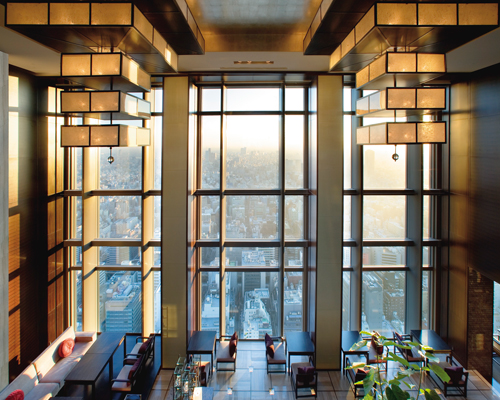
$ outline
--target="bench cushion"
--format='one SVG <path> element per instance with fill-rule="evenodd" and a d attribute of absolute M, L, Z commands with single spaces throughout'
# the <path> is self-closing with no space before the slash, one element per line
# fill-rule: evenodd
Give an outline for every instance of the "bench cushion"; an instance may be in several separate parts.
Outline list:
<path fill-rule="evenodd" d="M 42 383 L 57 383 L 61 388 L 64 384 L 64 380 L 69 373 L 76 365 L 80 361 L 81 357 L 68 357 L 61 359 L 47 372 L 40 381 Z"/>
<path fill-rule="evenodd" d="M 96 332 L 95 331 L 93 332 L 75 332 L 75 341 L 78 342 L 92 342 L 96 340 L 97 336 Z"/>
<path fill-rule="evenodd" d="M 75 348 L 74 346 L 73 351 L 69 357 L 67 358 L 81 358 L 88 350 L 93 344 L 93 342 L 75 342 Z"/>
<path fill-rule="evenodd" d="M 236 353 L 231 356 L 230 357 L 229 346 L 230 341 L 222 341 L 219 343 L 219 347 L 217 351 L 217 362 L 233 362 L 235 361 Z"/>
<path fill-rule="evenodd" d="M 25 395 L 25 400 L 47 400 L 51 398 L 56 396 L 59 391 L 59 385 L 55 383 L 39 383 L 35 388 Z"/>
<path fill-rule="evenodd" d="M 44 377 L 53 366 L 59 361 L 60 357 L 58 353 L 59 346 L 64 340 L 69 338 L 74 339 L 76 335 L 72 326 L 70 326 L 51 344 L 47 348 L 44 352 L 33 361 L 40 380 Z"/>
<path fill-rule="evenodd" d="M 279 343 L 274 352 L 274 358 L 271 358 L 268 353 L 267 356 L 267 360 L 268 364 L 285 364 L 286 362 L 286 358 L 285 351 L 283 343 Z"/>
<path fill-rule="evenodd" d="M 132 387 L 130 381 L 126 382 L 113 382 L 112 386 L 112 390 L 117 391 L 126 392 L 130 392 Z M 121 370 L 116 379 L 121 380 L 128 380 L 129 373 L 133 366 L 131 365 L 125 365 Z"/>
<path fill-rule="evenodd" d="M 38 383 L 37 375 L 36 370 L 33 364 L 30 364 L 27 368 L 6 387 L 0 394 L 0 400 L 5 400 L 7 396 L 11 394 L 14 390 L 23 390 L 25 395 L 35 388 Z"/>

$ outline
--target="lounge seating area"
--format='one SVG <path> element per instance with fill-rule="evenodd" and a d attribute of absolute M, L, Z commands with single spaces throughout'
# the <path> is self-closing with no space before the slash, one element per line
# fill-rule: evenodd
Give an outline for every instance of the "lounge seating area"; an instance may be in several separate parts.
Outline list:
<path fill-rule="evenodd" d="M 279 337 L 272 337 L 266 334 L 265 339 L 266 365 L 267 373 L 280 372 L 286 372 L 286 343 L 283 338 Z"/>
<path fill-rule="evenodd" d="M 236 371 L 237 347 L 238 340 L 238 336 L 236 332 L 232 336 L 228 336 L 222 335 L 220 338 L 218 347 L 217 352 L 216 367 L 218 371 Z M 219 364 L 224 364 L 227 366 L 223 369 L 219 368 Z"/>

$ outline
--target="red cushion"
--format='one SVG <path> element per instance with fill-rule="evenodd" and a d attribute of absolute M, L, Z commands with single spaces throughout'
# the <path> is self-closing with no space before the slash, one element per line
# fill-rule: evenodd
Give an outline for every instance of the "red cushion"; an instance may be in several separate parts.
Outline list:
<path fill-rule="evenodd" d="M 449 383 L 456 385 L 461 381 L 463 374 L 463 367 L 459 367 L 457 366 L 455 367 L 445 367 L 444 370 L 450 377 L 450 381 Z"/>
<path fill-rule="evenodd" d="M 151 344 L 153 337 L 152 335 L 148 340 L 143 343 L 139 349 L 139 354 L 144 354 L 147 350 L 148 346 Z"/>
<path fill-rule="evenodd" d="M 24 398 L 24 391 L 19 389 L 14 391 L 7 396 L 5 400 L 23 400 Z"/>
<path fill-rule="evenodd" d="M 297 370 L 297 382 L 301 383 L 308 384 L 314 380 L 314 377 L 315 367 L 311 366 L 306 366 L 308 367 L 299 367 Z"/>
<path fill-rule="evenodd" d="M 233 356 L 236 351 L 237 340 L 231 339 L 229 345 L 229 349 L 230 357 L 234 357 Z"/>
<path fill-rule="evenodd" d="M 137 359 L 137 360 L 132 367 L 129 372 L 128 379 L 131 379 L 134 373 L 136 372 L 140 365 L 142 360 L 142 355 L 141 357 Z"/>
<path fill-rule="evenodd" d="M 383 354 L 384 348 L 384 347 L 378 344 L 374 338 L 375 337 L 372 337 L 371 342 L 371 344 L 374 349 L 378 355 L 379 355 Z"/>
<path fill-rule="evenodd" d="M 238 333 L 235 331 L 231 337 L 230 341 L 231 340 L 235 340 L 237 343 L 238 339 Z"/>
<path fill-rule="evenodd" d="M 271 344 L 267 345 L 266 346 L 266 351 L 269 356 L 269 357 L 274 358 L 274 343 L 273 345 L 271 340 Z"/>
<path fill-rule="evenodd" d="M 58 351 L 59 356 L 62 358 L 69 356 L 72 353 L 75 343 L 74 339 L 70 338 L 68 338 L 63 341 L 60 345 Z"/>

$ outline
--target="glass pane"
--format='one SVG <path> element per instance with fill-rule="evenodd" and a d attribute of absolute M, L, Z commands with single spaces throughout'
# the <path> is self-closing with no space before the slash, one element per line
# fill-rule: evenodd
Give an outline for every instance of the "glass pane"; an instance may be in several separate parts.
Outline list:
<path fill-rule="evenodd" d="M 345 196 L 343 197 L 344 201 L 344 205 L 343 226 L 343 238 L 346 239 L 350 239 L 352 235 L 351 232 L 351 213 L 352 211 L 351 196 Z"/>
<path fill-rule="evenodd" d="M 225 258 L 226 260 L 226 266 L 231 267 L 237 267 L 241 266 L 246 267 L 264 267 L 268 266 L 275 267 L 279 267 L 279 248 L 246 247 L 233 247 L 231 248 L 226 248 Z"/>
<path fill-rule="evenodd" d="M 140 196 L 100 196 L 99 199 L 100 214 L 99 235 L 100 238 L 140 238 L 142 225 L 141 214 L 141 205 L 142 201 Z"/>
<path fill-rule="evenodd" d="M 226 88 L 226 111 L 280 111 L 280 88 Z"/>
<path fill-rule="evenodd" d="M 160 266 L 161 268 L 161 248 L 159 247 L 154 247 L 154 257 L 153 264 L 155 267 Z"/>
<path fill-rule="evenodd" d="M 227 149 L 226 172 L 226 189 L 273 189 L 279 187 L 279 150 L 280 116 L 226 116 L 226 139 Z"/>
<path fill-rule="evenodd" d="M 352 187 L 351 166 L 352 160 L 351 162 L 352 153 L 351 155 L 352 145 L 352 130 L 351 132 L 352 123 L 351 116 L 346 114 L 343 118 L 344 126 L 343 124 L 344 136 L 344 188 L 348 189 Z"/>
<path fill-rule="evenodd" d="M 362 302 L 362 330 L 367 331 L 377 331 L 382 335 L 388 337 L 392 337 L 394 331 L 401 333 L 405 333 L 405 272 L 379 271 L 375 272 L 363 272 Z"/>
<path fill-rule="evenodd" d="M 220 304 L 220 291 L 219 272 L 202 272 L 201 275 L 202 280 L 201 297 L 202 301 L 201 312 L 201 330 L 206 331 L 215 331 L 218 338 L 220 335 L 219 328 L 220 320 L 219 316 Z M 228 334 L 232 334 L 232 332 L 227 332 Z"/>
<path fill-rule="evenodd" d="M 123 332 L 138 333 L 142 332 L 141 279 L 141 271 L 99 271 L 99 323 L 101 332 Z"/>
<path fill-rule="evenodd" d="M 157 271 L 154 271 L 154 295 L 153 299 L 154 303 L 154 333 L 161 333 L 161 272 Z"/>
<path fill-rule="evenodd" d="M 494 301 L 494 319 L 493 334 L 497 340 L 499 339 L 500 329 L 500 284 L 496 282 L 494 282 L 494 295 L 493 293 Z"/>
<path fill-rule="evenodd" d="M 287 189 L 294 188 L 304 188 L 304 182 L 304 116 L 300 115 L 287 115 L 285 118 L 285 186 Z"/>
<path fill-rule="evenodd" d="M 285 239 L 304 239 L 304 196 L 285 196 Z"/>
<path fill-rule="evenodd" d="M 82 188 L 82 178 L 83 180 L 82 174 L 83 168 L 82 170 L 83 163 L 82 165 L 83 155 L 83 148 L 73 148 L 73 153 L 75 160 L 74 166 L 75 170 L 74 185 L 73 189 L 76 190 L 81 190 Z"/>
<path fill-rule="evenodd" d="M 422 261 L 424 267 L 428 267 L 432 265 L 431 262 L 431 250 L 429 246 L 423 246 L 423 250 Z"/>
<path fill-rule="evenodd" d="M 221 111 L 221 88 L 211 88 L 205 87 L 201 89 L 201 111 Z"/>
<path fill-rule="evenodd" d="M 305 89 L 300 87 L 285 87 L 285 111 L 304 111 L 304 97 Z"/>
<path fill-rule="evenodd" d="M 423 239 L 429 239 L 430 237 L 430 196 L 424 194 L 423 199 Z"/>
<path fill-rule="evenodd" d="M 108 247 L 100 246 L 99 249 L 99 264 L 108 266 L 131 265 L 141 265 L 141 256 L 140 247 Z"/>
<path fill-rule="evenodd" d="M 83 311 L 82 292 L 82 271 L 72 271 L 74 290 L 73 313 L 74 313 L 76 330 L 78 332 L 82 331 L 82 315 Z"/>
<path fill-rule="evenodd" d="M 284 276 L 284 303 L 283 307 L 284 319 L 284 332 L 302 331 L 303 319 L 303 308 L 302 293 L 303 281 L 302 272 L 290 271 L 285 271 Z"/>
<path fill-rule="evenodd" d="M 79 195 L 78 197 L 72 197 L 71 201 L 73 209 L 74 220 L 72 222 L 72 231 L 69 238 L 75 238 L 82 239 L 82 199 Z"/>
<path fill-rule="evenodd" d="M 154 199 L 154 233 L 153 238 L 156 239 L 161 239 L 161 201 L 162 197 L 160 196 L 155 196 Z"/>
<path fill-rule="evenodd" d="M 352 111 L 352 107 L 351 100 L 352 89 L 349 87 L 344 87 L 343 92 L 343 111 L 346 112 Z"/>
<path fill-rule="evenodd" d="M 405 247 L 363 247 L 363 267 L 372 266 L 406 266 L 406 251 Z"/>
<path fill-rule="evenodd" d="M 405 212 L 406 196 L 363 196 L 363 239 L 405 239 Z"/>
<path fill-rule="evenodd" d="M 201 239 L 218 239 L 220 236 L 220 228 L 219 224 L 220 218 L 220 196 L 201 196 Z"/>
<path fill-rule="evenodd" d="M 431 284 L 431 271 L 423 271 L 422 274 L 422 329 L 430 329 L 431 313 L 431 290 L 430 292 Z"/>
<path fill-rule="evenodd" d="M 406 189 L 406 145 L 397 145 L 397 153 L 400 159 L 396 162 L 391 158 L 395 151 L 394 146 L 372 145 L 363 145 L 364 163 L 363 167 L 364 187 L 366 189 Z"/>
<path fill-rule="evenodd" d="M 281 305 L 279 287 L 279 276 L 278 272 L 228 272 L 226 275 L 226 333 L 231 334 L 236 331 L 241 339 L 263 339 L 266 333 L 272 336 L 281 334 L 279 327 Z"/>
<path fill-rule="evenodd" d="M 343 267 L 351 267 L 351 251 L 352 251 L 351 247 L 343 247 Z"/>
<path fill-rule="evenodd" d="M 429 190 L 430 188 L 430 173 L 431 169 L 430 165 L 431 151 L 431 145 L 429 144 L 423 144 L 422 148 L 423 154 L 423 189 L 425 190 Z"/>
<path fill-rule="evenodd" d="M 201 116 L 201 149 L 202 153 L 201 168 L 202 181 L 201 185 L 203 189 L 218 189 L 220 185 L 220 116 Z"/>
<path fill-rule="evenodd" d="M 278 229 L 279 196 L 263 196 L 226 196 L 226 238 L 231 239 L 275 239 L 279 238 Z"/>
<path fill-rule="evenodd" d="M 152 134 L 154 135 L 154 190 L 161 190 L 162 186 L 161 182 L 162 174 L 162 136 L 163 128 L 162 130 L 163 118 L 161 117 L 151 117 L 151 125 L 153 130 Z"/>
<path fill-rule="evenodd" d="M 142 189 L 142 147 L 114 147 L 111 151 L 115 161 L 110 165 L 107 160 L 110 155 L 110 148 L 99 148 L 100 172 L 100 189 Z"/>
<path fill-rule="evenodd" d="M 153 95 L 152 94 L 153 102 L 152 112 L 163 112 L 163 89 L 161 88 L 154 88 L 152 89 Z"/>
<path fill-rule="evenodd" d="M 220 265 L 220 248 L 218 247 L 202 247 L 201 249 L 200 247 L 201 255 L 201 266 L 204 267 L 219 267 Z"/>
<path fill-rule="evenodd" d="M 71 259 L 70 264 L 71 262 L 71 266 L 82 266 L 82 248 L 80 247 L 70 247 L 71 251 L 70 255 Z"/>
<path fill-rule="evenodd" d="M 298 267 L 303 266 L 304 249 L 299 247 L 286 247 L 284 250 L 284 263 L 285 267 Z"/>
<path fill-rule="evenodd" d="M 350 329 L 350 284 L 351 272 L 343 272 L 343 281 L 342 304 L 342 330 L 349 331 Z"/>

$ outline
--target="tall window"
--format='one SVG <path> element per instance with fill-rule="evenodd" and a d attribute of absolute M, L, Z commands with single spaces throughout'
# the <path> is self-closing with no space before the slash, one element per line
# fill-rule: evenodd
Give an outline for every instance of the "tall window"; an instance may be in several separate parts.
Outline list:
<path fill-rule="evenodd" d="M 242 339 L 261 339 L 266 334 L 279 335 L 287 331 L 302 331 L 304 321 L 303 294 L 307 247 L 306 212 L 308 199 L 306 166 L 307 162 L 307 88 L 301 86 L 269 85 L 262 87 L 226 86 L 199 86 L 199 175 L 197 196 L 199 200 L 198 258 L 201 271 L 201 292 L 199 309 L 202 329 L 231 334 L 236 330 Z M 221 304 L 221 294 L 225 294 L 225 304 Z"/>

